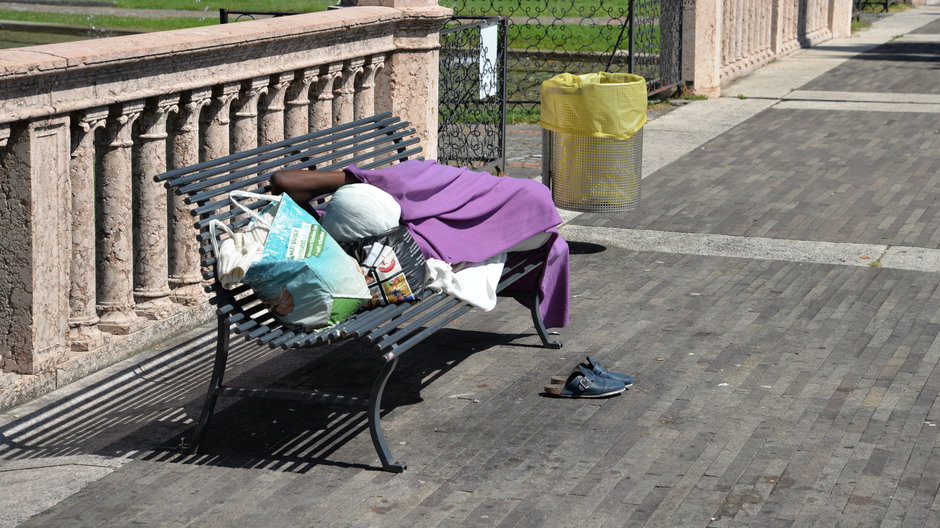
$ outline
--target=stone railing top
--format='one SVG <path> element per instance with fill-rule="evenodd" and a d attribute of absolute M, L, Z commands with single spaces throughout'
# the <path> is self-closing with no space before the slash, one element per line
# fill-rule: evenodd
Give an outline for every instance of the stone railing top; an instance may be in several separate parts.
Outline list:
<path fill-rule="evenodd" d="M 443 21 L 451 12 L 445 8 L 422 7 L 401 9 L 377 6 L 364 6 L 237 23 L 47 45 L 0 51 L 0 124 L 84 110 L 90 107 L 144 99 L 165 94 L 168 89 L 176 92 L 241 81 L 249 78 L 313 67 L 401 49 L 429 49 L 437 47 L 435 20 Z"/>
<path fill-rule="evenodd" d="M 119 63 L 142 58 L 242 45 L 246 42 L 278 41 L 319 32 L 342 29 L 354 34 L 360 27 L 386 23 L 405 17 L 401 10 L 382 7 L 358 7 L 251 21 L 89 40 L 35 46 L 0 51 L 0 81 L 13 77 L 57 70 Z"/>

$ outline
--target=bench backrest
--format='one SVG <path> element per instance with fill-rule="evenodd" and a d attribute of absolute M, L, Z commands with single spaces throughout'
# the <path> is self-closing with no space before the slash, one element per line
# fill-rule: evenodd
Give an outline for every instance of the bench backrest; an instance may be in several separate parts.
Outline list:
<path fill-rule="evenodd" d="M 305 332 L 283 327 L 245 285 L 227 291 L 215 278 L 215 259 L 209 234 L 208 225 L 212 219 L 219 219 L 235 230 L 248 224 L 250 217 L 240 209 L 230 207 L 228 196 L 234 189 L 268 194 L 270 174 L 281 170 L 309 168 L 323 170 L 336 170 L 354 164 L 366 169 L 378 168 L 409 159 L 422 151 L 418 140 L 409 124 L 390 114 L 382 114 L 217 159 L 170 171 L 154 177 L 192 206 L 191 213 L 195 216 L 204 277 L 208 282 L 205 290 L 211 294 L 210 303 L 216 304 L 219 316 L 235 326 L 235 331 L 272 346 L 298 347 L 325 342 L 348 335 L 356 320 L 318 332 Z M 260 202 L 242 202 L 249 210 L 256 210 L 268 204 Z"/>

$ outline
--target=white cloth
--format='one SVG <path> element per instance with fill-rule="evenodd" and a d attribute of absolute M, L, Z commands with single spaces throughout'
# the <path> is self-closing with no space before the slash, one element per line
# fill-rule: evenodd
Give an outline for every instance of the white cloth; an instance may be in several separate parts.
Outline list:
<path fill-rule="evenodd" d="M 426 265 L 429 284 L 428 288 L 434 291 L 447 293 L 485 311 L 490 311 L 495 307 L 497 300 L 496 290 L 501 276 L 506 258 L 506 253 L 500 253 L 483 262 L 477 263 L 468 263 L 456 273 L 447 262 L 435 259 L 426 259 Z"/>
<path fill-rule="evenodd" d="M 428 286 L 432 291 L 443 292 L 462 300 L 485 311 L 490 311 L 495 307 L 497 300 L 496 290 L 508 254 L 501 253 L 481 263 L 459 263 L 456 270 L 446 262 L 436 259 L 427 259 L 426 263 Z M 508 252 L 527 251 L 539 248 L 549 239 L 551 233 L 539 233 L 515 245 Z"/>
<path fill-rule="evenodd" d="M 391 195 L 379 188 L 365 183 L 358 183 L 341 186 L 325 205 L 325 209 L 319 221 L 321 225 L 336 241 L 345 242 L 357 240 L 361 238 L 380 234 L 398 225 L 401 215 L 401 207 Z"/>

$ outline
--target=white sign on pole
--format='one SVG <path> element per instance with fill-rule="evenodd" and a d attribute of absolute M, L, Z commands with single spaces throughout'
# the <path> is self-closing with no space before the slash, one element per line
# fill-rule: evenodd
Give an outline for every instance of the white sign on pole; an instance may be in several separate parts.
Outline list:
<path fill-rule="evenodd" d="M 481 27 L 480 42 L 480 56 L 479 60 L 480 78 L 480 86 L 479 95 L 481 99 L 497 95 L 498 91 L 498 67 L 497 63 L 498 59 L 497 49 L 498 43 L 498 24 Z"/>

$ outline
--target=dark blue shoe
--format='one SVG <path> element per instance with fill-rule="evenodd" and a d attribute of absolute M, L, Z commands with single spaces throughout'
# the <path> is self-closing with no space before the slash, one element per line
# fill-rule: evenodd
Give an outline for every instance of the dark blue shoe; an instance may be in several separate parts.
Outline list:
<path fill-rule="evenodd" d="M 625 387 L 631 387 L 635 380 L 629 375 L 622 373 L 611 371 L 602 366 L 599 362 L 588 357 L 586 357 L 586 362 L 579 364 L 579 366 L 588 371 L 590 371 L 599 376 L 619 381 L 624 383 Z"/>
<path fill-rule="evenodd" d="M 583 368 L 579 368 L 572 372 L 562 383 L 559 377 L 552 377 L 552 384 L 545 387 L 545 393 L 556 396 L 575 398 L 600 398 L 612 396 L 626 391 L 625 383 L 609 378 L 603 377 Z"/>

